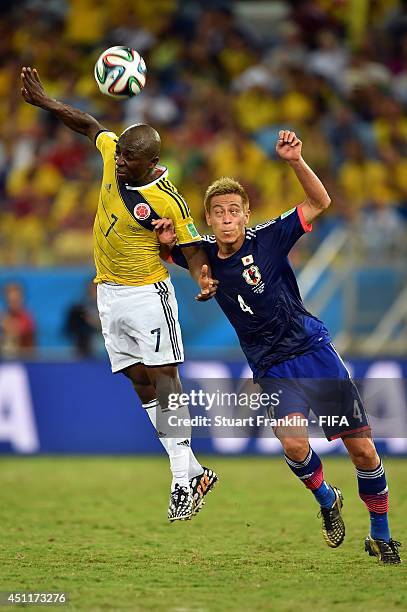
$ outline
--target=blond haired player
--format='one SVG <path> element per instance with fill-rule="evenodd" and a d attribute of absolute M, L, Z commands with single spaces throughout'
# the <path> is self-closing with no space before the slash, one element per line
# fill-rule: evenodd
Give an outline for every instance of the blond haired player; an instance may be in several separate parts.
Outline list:
<path fill-rule="evenodd" d="M 204 236 L 206 250 L 219 284 L 216 300 L 234 328 L 255 380 L 270 398 L 274 393 L 278 400 L 277 404 L 269 405 L 269 413 L 276 421 L 275 433 L 281 442 L 288 467 L 313 495 L 320 507 L 323 538 L 329 547 L 337 548 L 344 542 L 345 524 L 342 516 L 343 496 L 340 490 L 326 482 L 321 459 L 310 445 L 307 422 L 311 409 L 329 441 L 340 437 L 355 467 L 359 495 L 370 514 L 370 532 L 365 541 L 365 551 L 387 565 L 401 563 L 399 552 L 400 542 L 392 539 L 388 521 L 389 497 L 385 470 L 375 447 L 367 414 L 357 388 L 340 356 L 331 342 L 329 333 L 323 322 L 306 310 L 288 256 L 295 243 L 306 233 L 312 231 L 312 224 L 329 207 L 331 200 L 323 184 L 302 157 L 302 142 L 292 130 L 280 130 L 276 148 L 277 155 L 290 165 L 304 191 L 304 200 L 277 218 L 247 229 L 250 214 L 248 194 L 240 183 L 229 177 L 220 178 L 208 187 L 204 200 L 206 219 L 215 236 Z M 175 263 L 187 267 L 184 258 L 174 241 L 174 246 L 168 248 Z M 170 226 L 166 231 L 166 239 L 170 237 Z"/>
<path fill-rule="evenodd" d="M 104 171 L 94 227 L 94 251 L 98 289 L 98 306 L 106 348 L 110 359 L 113 373 L 122 372 L 130 379 L 153 424 L 159 431 L 160 439 L 169 456 L 173 476 L 168 514 L 169 520 L 188 519 L 202 507 L 204 495 L 216 484 L 217 477 L 212 470 L 202 467 L 195 457 L 190 446 L 190 427 L 172 432 L 162 415 L 168 410 L 168 394 L 182 392 L 177 366 L 184 358 L 176 298 L 167 270 L 160 260 L 157 232 L 165 232 L 164 216 L 172 220 L 191 273 L 200 285 L 201 291 L 197 299 L 208 299 L 214 295 L 216 282 L 209 277 L 200 275 L 202 266 L 208 263 L 207 255 L 198 244 L 201 239 L 195 227 L 186 203 L 169 180 L 167 169 L 158 165 L 160 150 L 160 136 L 151 126 L 139 124 L 129 127 L 119 136 L 107 130 L 92 116 L 61 102 L 51 99 L 46 93 L 35 69 L 23 67 L 22 72 L 22 95 L 26 102 L 49 111 L 59 118 L 67 127 L 86 136 L 95 143 L 102 156 Z M 178 407 L 177 416 L 187 421 L 189 416 L 188 405 Z"/>

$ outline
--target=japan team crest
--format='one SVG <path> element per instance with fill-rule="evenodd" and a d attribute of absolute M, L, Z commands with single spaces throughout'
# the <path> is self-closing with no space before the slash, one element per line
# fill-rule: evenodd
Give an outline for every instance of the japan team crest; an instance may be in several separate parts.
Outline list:
<path fill-rule="evenodd" d="M 134 208 L 134 209 L 133 213 L 135 218 L 139 220 L 143 220 L 147 219 L 150 215 L 151 213 L 151 209 L 149 205 L 145 203 L 138 203 Z"/>
<path fill-rule="evenodd" d="M 260 282 L 262 277 L 258 267 L 255 265 L 251 265 L 251 266 L 243 271 L 242 275 L 246 282 L 250 285 L 258 285 Z"/>

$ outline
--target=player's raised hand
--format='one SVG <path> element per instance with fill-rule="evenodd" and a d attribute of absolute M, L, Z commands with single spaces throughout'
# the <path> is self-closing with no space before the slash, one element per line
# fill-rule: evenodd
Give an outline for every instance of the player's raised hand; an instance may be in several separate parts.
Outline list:
<path fill-rule="evenodd" d="M 37 70 L 30 67 L 22 67 L 21 80 L 22 85 L 21 92 L 25 101 L 35 106 L 44 107 L 49 99 L 39 77 Z"/>
<path fill-rule="evenodd" d="M 200 293 L 194 298 L 198 301 L 206 301 L 210 299 L 215 295 L 219 281 L 211 278 L 208 273 L 208 265 L 204 264 L 202 267 L 201 272 L 199 278 Z"/>
<path fill-rule="evenodd" d="M 163 245 L 171 246 L 175 245 L 177 238 L 174 228 L 174 225 L 172 219 L 166 218 L 160 218 L 162 219 L 153 220 L 152 223 L 156 232 L 157 237 L 160 244 Z"/>
<path fill-rule="evenodd" d="M 286 161 L 298 161 L 301 157 L 302 143 L 293 131 L 285 130 L 279 130 L 279 136 L 276 147 L 276 150 L 279 156 Z"/>

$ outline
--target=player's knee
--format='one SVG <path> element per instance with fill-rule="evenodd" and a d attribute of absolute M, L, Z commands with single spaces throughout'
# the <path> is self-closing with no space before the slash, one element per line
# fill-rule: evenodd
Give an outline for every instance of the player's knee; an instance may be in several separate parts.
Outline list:
<path fill-rule="evenodd" d="M 170 394 L 175 393 L 179 394 L 182 393 L 182 388 L 177 366 L 175 365 L 168 365 L 152 368 L 148 368 L 148 372 L 150 379 L 156 390 L 158 398 L 163 401 Z"/>
<path fill-rule="evenodd" d="M 164 366 L 156 369 L 154 375 L 155 380 L 155 384 L 157 388 L 168 388 L 168 390 L 181 391 L 181 384 L 179 376 L 178 369 L 176 366 Z"/>
<path fill-rule="evenodd" d="M 178 381 L 179 379 L 178 367 L 175 365 L 165 365 L 163 366 L 153 366 L 155 367 L 148 366 L 147 370 L 150 380 L 154 380 L 155 382 L 172 381 Z"/>
<path fill-rule="evenodd" d="M 369 438 L 352 438 L 344 441 L 353 462 L 355 466 L 361 469 L 373 469 L 378 466 L 380 460 L 375 447 L 373 440 Z"/>
<path fill-rule="evenodd" d="M 180 379 L 179 378 L 178 367 L 175 365 L 167 365 L 165 366 L 161 366 L 156 368 L 156 375 L 159 377 L 164 377 L 176 380 Z"/>
<path fill-rule="evenodd" d="M 281 439 L 282 447 L 283 445 L 284 452 L 288 457 L 294 461 L 302 462 L 306 457 L 309 451 L 309 443 L 307 439 L 297 438 L 290 438 L 286 437 Z"/>

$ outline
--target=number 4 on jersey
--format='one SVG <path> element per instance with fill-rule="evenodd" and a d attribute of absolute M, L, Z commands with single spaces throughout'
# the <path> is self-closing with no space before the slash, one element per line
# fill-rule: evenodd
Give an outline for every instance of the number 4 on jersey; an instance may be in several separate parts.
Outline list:
<path fill-rule="evenodd" d="M 243 312 L 247 312 L 253 315 L 254 314 L 251 308 L 245 302 L 242 296 L 239 293 L 238 297 L 238 301 L 241 308 Z"/>

